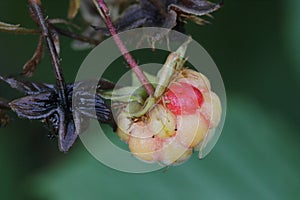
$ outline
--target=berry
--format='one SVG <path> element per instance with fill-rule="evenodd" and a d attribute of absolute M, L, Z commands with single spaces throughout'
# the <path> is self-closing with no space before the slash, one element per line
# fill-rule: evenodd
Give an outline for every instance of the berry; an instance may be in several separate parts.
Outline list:
<path fill-rule="evenodd" d="M 132 154 L 138 158 L 144 161 L 151 163 L 155 162 L 157 159 L 157 152 L 161 149 L 162 143 L 163 142 L 159 139 L 155 137 L 143 138 L 141 138 L 133 136 L 134 137 L 130 137 L 128 144 L 129 144 L 129 148 Z"/>
<path fill-rule="evenodd" d="M 155 105 L 142 116 L 138 118 L 131 118 L 129 108 L 132 103 L 129 103 L 125 109 L 118 115 L 118 126 L 117 133 L 121 140 L 128 143 L 130 150 L 134 156 L 143 161 L 152 163 L 155 162 L 165 165 L 175 165 L 180 164 L 189 159 L 193 151 L 199 149 L 199 145 L 211 138 L 211 130 L 217 126 L 220 120 L 222 111 L 220 101 L 218 97 L 211 89 L 208 79 L 203 75 L 194 71 L 186 69 L 182 69 L 172 80 L 168 88 L 161 97 L 157 101 Z"/>
<path fill-rule="evenodd" d="M 157 137 L 164 139 L 168 138 L 172 136 L 176 133 L 175 129 L 176 125 L 176 119 L 175 115 L 170 112 L 169 110 L 164 108 L 163 105 L 158 104 L 149 112 L 149 116 L 148 120 L 149 125 L 148 126 L 151 131 L 154 132 Z"/>
<path fill-rule="evenodd" d="M 169 88 L 163 97 L 163 102 L 166 107 L 174 114 L 177 115 L 182 115 L 193 114 L 197 111 L 196 110 L 200 108 L 203 103 L 203 96 L 201 92 L 196 88 L 192 85 L 184 82 L 179 82 L 181 83 L 175 83 L 171 84 Z"/>
<path fill-rule="evenodd" d="M 209 128 L 215 128 L 219 124 L 221 117 L 222 110 L 221 103 L 219 98 L 214 92 L 210 91 L 210 92 L 203 93 L 204 98 L 204 102 L 200 110 L 200 111 L 202 115 L 209 124 Z"/>
<path fill-rule="evenodd" d="M 176 138 L 180 143 L 186 147 L 194 147 L 201 141 L 202 141 L 208 131 L 208 125 L 199 112 L 197 112 L 193 115 L 182 115 L 177 117 L 177 129 Z"/>
<path fill-rule="evenodd" d="M 158 161 L 162 164 L 166 165 L 170 165 L 174 163 L 178 163 L 178 164 L 183 161 L 185 161 L 191 156 L 192 152 L 192 148 L 189 148 L 185 147 L 179 142 L 174 138 L 170 138 L 166 140 L 165 140 L 161 149 L 159 152 L 159 154 Z"/>
<path fill-rule="evenodd" d="M 207 78 L 207 77 L 200 73 L 190 69 L 184 68 L 183 68 L 180 73 L 181 74 L 178 74 L 174 81 L 177 82 L 184 82 L 188 83 L 192 85 L 196 88 L 200 90 L 202 92 L 210 91 L 211 90 L 211 86 L 209 81 Z"/>

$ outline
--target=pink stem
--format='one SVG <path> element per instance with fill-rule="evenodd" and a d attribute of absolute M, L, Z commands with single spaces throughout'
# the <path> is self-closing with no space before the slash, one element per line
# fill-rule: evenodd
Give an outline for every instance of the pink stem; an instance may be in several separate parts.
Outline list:
<path fill-rule="evenodd" d="M 102 13 L 102 16 L 115 42 L 122 54 L 128 64 L 140 81 L 150 97 L 154 94 L 154 89 L 152 85 L 147 78 L 140 67 L 129 52 L 120 38 L 115 28 L 109 15 L 109 10 L 104 0 L 97 0 L 98 5 Z"/>

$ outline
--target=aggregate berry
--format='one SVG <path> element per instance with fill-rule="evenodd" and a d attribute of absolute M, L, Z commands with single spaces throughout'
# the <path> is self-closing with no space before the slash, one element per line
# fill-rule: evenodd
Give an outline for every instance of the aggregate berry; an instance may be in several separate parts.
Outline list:
<path fill-rule="evenodd" d="M 189 159 L 193 151 L 208 138 L 211 129 L 217 127 L 221 117 L 222 110 L 219 98 L 211 89 L 209 80 L 202 74 L 189 69 L 182 68 L 172 79 L 167 89 L 151 108 L 142 116 L 137 118 L 130 115 L 127 108 L 118 115 L 117 121 L 118 125 L 117 134 L 122 140 L 128 143 L 130 150 L 134 156 L 143 161 L 152 163 L 155 162 L 165 165 L 177 165 L 182 163 Z"/>

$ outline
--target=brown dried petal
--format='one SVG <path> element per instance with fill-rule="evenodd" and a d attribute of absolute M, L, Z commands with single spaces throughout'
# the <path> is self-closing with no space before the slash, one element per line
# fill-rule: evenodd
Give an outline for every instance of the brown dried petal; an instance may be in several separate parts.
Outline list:
<path fill-rule="evenodd" d="M 28 61 L 26 63 L 23 67 L 22 75 L 26 76 L 27 77 L 31 77 L 35 71 L 37 67 L 37 66 L 41 61 L 43 56 L 44 50 L 44 40 L 43 36 L 40 36 L 39 39 L 37 47 L 32 58 Z"/>

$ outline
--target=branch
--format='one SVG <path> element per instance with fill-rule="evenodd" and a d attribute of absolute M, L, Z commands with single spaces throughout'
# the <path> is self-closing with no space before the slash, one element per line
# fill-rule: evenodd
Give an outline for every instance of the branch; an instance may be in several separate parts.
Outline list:
<path fill-rule="evenodd" d="M 81 35 L 75 33 L 67 30 L 63 29 L 57 27 L 52 24 L 51 24 L 54 29 L 61 35 L 74 39 L 79 41 L 88 43 L 94 45 L 98 45 L 100 42 L 97 40 Z"/>
<path fill-rule="evenodd" d="M 112 36 L 115 42 L 122 54 L 128 64 L 140 81 L 150 97 L 154 94 L 154 89 L 152 85 L 147 78 L 143 72 L 140 67 L 129 52 L 120 38 L 111 20 L 109 10 L 104 0 L 93 0 L 102 17 Z"/>
<path fill-rule="evenodd" d="M 53 68 L 56 78 L 56 84 L 58 88 L 58 92 L 61 103 L 64 109 L 67 110 L 68 106 L 66 91 L 66 85 L 63 74 L 57 50 L 56 50 L 54 42 L 50 32 L 49 32 L 47 20 L 46 22 L 43 12 L 41 8 L 41 1 L 39 0 L 28 0 L 28 1 L 30 5 L 31 16 L 36 23 L 37 23 L 41 30 L 42 34 L 46 40 L 47 45 L 50 55 Z"/>
<path fill-rule="evenodd" d="M 12 33 L 19 34 L 38 34 L 40 33 L 39 30 L 31 29 L 20 27 L 20 26 L 18 23 L 17 25 L 5 23 L 4 22 L 0 22 L 0 31 Z"/>

